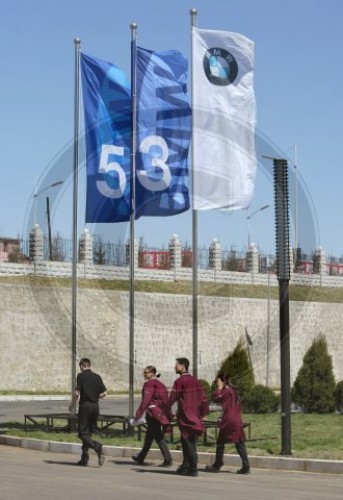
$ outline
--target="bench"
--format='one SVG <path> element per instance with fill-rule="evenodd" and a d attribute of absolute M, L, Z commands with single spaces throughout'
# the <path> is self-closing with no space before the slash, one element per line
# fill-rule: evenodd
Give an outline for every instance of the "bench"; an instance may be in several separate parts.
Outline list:
<path fill-rule="evenodd" d="M 25 431 L 28 431 L 28 424 L 33 424 L 34 428 L 49 432 L 56 431 L 65 431 L 69 432 L 77 427 L 77 416 L 69 413 L 61 413 L 47 414 L 42 413 L 42 414 L 24 414 L 25 422 Z M 101 434 L 111 428 L 115 424 L 121 424 L 124 435 L 129 434 L 129 418 L 121 415 L 105 415 L 101 414 L 98 418 L 98 427 L 97 432 Z M 65 424 L 59 425 L 57 421 L 65 421 Z M 45 420 L 44 424 L 38 420 Z"/>
<path fill-rule="evenodd" d="M 208 432 L 207 434 L 208 429 L 215 429 L 215 440 L 217 440 L 218 432 L 218 428 L 217 421 L 208 420 L 204 420 L 204 423 L 206 431 L 203 435 L 203 442 L 204 446 L 214 444 L 208 440 Z M 175 427 L 178 428 L 177 420 L 173 419 L 170 425 L 170 443 L 174 445 L 174 431 Z M 138 426 L 138 440 L 141 440 L 142 434 L 147 428 L 146 424 Z M 243 424 L 243 429 L 248 429 L 248 440 L 251 440 L 251 423 L 249 422 Z"/>

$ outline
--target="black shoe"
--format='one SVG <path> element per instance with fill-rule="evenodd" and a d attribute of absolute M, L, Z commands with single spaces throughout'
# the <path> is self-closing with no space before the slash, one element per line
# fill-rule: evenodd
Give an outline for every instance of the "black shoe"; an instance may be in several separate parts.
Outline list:
<path fill-rule="evenodd" d="M 84 460 L 82 459 L 75 464 L 78 466 L 88 466 L 88 460 Z"/>
<path fill-rule="evenodd" d="M 217 465 L 211 464 L 213 465 L 206 465 L 205 469 L 207 472 L 211 472 L 216 473 L 220 472 L 220 467 L 215 466 Z"/>
<path fill-rule="evenodd" d="M 190 469 L 186 470 L 187 471 L 181 473 L 182 476 L 197 477 L 198 475 L 198 471 L 195 469 Z"/>
<path fill-rule="evenodd" d="M 240 469 L 236 471 L 238 472 L 235 473 L 240 474 L 249 474 L 250 472 L 250 467 L 244 466 Z"/>
<path fill-rule="evenodd" d="M 187 465 L 182 464 L 182 465 L 179 466 L 176 471 L 176 474 L 183 475 L 187 475 L 187 474 L 189 470 Z"/>
<path fill-rule="evenodd" d="M 173 465 L 173 464 L 172 460 L 169 461 L 165 460 L 164 459 L 163 463 L 159 464 L 159 467 L 169 467 Z"/>
<path fill-rule="evenodd" d="M 144 465 L 144 460 L 140 459 L 138 455 L 133 455 L 132 458 L 134 461 L 140 465 Z"/>
<path fill-rule="evenodd" d="M 75 465 L 82 466 L 87 466 L 89 461 L 89 457 L 88 453 L 82 453 L 81 458 L 77 464 Z"/>
<path fill-rule="evenodd" d="M 98 458 L 98 462 L 99 466 L 102 466 L 104 464 L 105 460 L 105 456 L 103 452 L 103 448 L 101 447 L 97 452 Z"/>

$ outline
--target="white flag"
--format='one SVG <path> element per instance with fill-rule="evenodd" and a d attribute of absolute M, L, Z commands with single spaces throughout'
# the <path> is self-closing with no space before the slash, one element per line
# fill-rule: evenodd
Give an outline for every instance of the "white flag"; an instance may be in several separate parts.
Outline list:
<path fill-rule="evenodd" d="M 230 210 L 248 208 L 253 194 L 256 169 L 255 134 L 256 116 L 256 106 L 253 86 L 254 42 L 240 34 L 222 31 L 202 30 L 192 27 L 193 47 L 192 69 L 193 75 L 193 160 L 193 208 L 198 209 L 225 209 Z"/>

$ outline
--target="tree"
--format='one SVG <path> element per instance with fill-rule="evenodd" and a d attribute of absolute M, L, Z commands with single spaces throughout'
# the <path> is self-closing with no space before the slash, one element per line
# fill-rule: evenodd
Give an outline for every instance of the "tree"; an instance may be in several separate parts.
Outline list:
<path fill-rule="evenodd" d="M 105 265 L 106 263 L 106 245 L 101 236 L 97 236 L 94 240 L 93 247 L 93 255 L 94 263 L 98 265 Z"/>
<path fill-rule="evenodd" d="M 27 256 L 26 256 L 21 252 L 19 248 L 16 249 L 12 251 L 14 252 L 9 253 L 8 256 L 8 262 L 15 263 L 21 263 L 26 261 L 27 260 L 28 260 Z"/>
<path fill-rule="evenodd" d="M 144 237 L 142 236 L 139 237 L 138 252 L 138 267 L 144 268 L 145 266 L 146 268 L 146 257 L 144 253 L 147 249 L 147 246 L 144 240 Z"/>
<path fill-rule="evenodd" d="M 11 249 L 8 254 L 8 261 L 12 263 L 21 263 L 29 261 L 29 257 L 23 253 L 23 242 L 18 235 L 17 240 L 17 244 L 13 244 Z"/>
<path fill-rule="evenodd" d="M 223 260 L 222 265 L 223 270 L 232 271 L 239 271 L 241 268 L 241 262 L 237 253 L 234 249 L 231 249 L 228 254 L 227 258 Z"/>
<path fill-rule="evenodd" d="M 341 381 L 337 383 L 334 393 L 335 400 L 336 406 L 336 410 L 343 414 L 343 380 L 341 380 Z"/>
<path fill-rule="evenodd" d="M 335 383 L 332 364 L 332 359 L 328 352 L 327 342 L 323 335 L 319 335 L 313 342 L 303 359 L 303 364 L 298 373 L 292 389 L 292 398 L 295 403 L 303 408 L 306 413 L 329 413 L 334 411 L 335 407 L 335 401 L 334 397 Z"/>
<path fill-rule="evenodd" d="M 113 265 L 118 266 L 124 266 L 125 264 L 125 249 L 124 244 L 120 241 L 122 240 L 118 240 L 114 247 L 114 258 Z"/>
<path fill-rule="evenodd" d="M 193 259 L 192 250 L 189 244 L 186 242 L 182 249 L 182 258 L 181 256 L 182 261 L 181 263 L 182 267 L 184 267 L 188 268 L 192 267 L 192 261 Z"/>
<path fill-rule="evenodd" d="M 248 353 L 243 339 L 240 339 L 234 349 L 223 362 L 218 373 L 224 373 L 228 375 L 232 384 L 237 390 L 244 408 L 246 396 L 248 392 L 254 384 L 254 378 L 253 369 L 249 359 Z"/>
<path fill-rule="evenodd" d="M 65 248 L 65 242 L 59 232 L 58 232 L 52 237 L 51 246 L 51 259 L 52 261 L 56 261 L 63 262 L 64 261 L 66 257 Z M 49 254 L 50 253 L 50 249 L 48 249 Z"/>

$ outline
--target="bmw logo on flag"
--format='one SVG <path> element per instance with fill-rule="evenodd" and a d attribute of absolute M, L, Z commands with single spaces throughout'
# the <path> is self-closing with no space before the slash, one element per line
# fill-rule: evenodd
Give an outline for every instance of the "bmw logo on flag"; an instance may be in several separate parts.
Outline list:
<path fill-rule="evenodd" d="M 236 60 L 232 54 L 226 50 L 221 48 L 212 48 L 207 50 L 204 56 L 203 62 L 205 74 L 210 82 L 215 85 L 224 86 L 234 82 L 238 73 L 238 65 Z"/>

